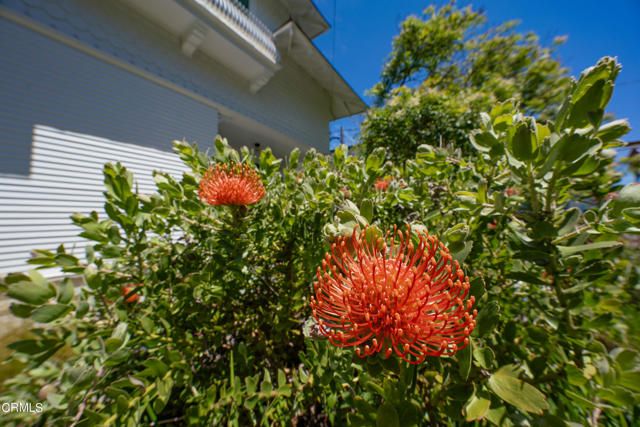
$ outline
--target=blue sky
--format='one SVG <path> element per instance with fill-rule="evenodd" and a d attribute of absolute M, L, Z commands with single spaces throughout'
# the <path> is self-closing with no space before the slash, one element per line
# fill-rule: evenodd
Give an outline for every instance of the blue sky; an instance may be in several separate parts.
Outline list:
<path fill-rule="evenodd" d="M 613 96 L 608 108 L 618 118 L 627 118 L 634 129 L 622 139 L 628 141 L 640 141 L 640 38 L 638 28 L 640 17 L 640 0 L 612 0 L 605 2 L 594 0 L 541 0 L 535 1 L 509 0 L 486 0 L 475 2 L 460 1 L 460 5 L 470 4 L 485 11 L 489 25 L 494 26 L 511 19 L 518 19 L 522 22 L 516 29 L 521 32 L 534 31 L 539 35 L 542 43 L 549 45 L 555 36 L 566 35 L 569 40 L 558 49 L 558 56 L 565 66 L 569 67 L 571 75 L 576 76 L 584 69 L 595 64 L 601 56 L 617 56 L 623 68 L 618 77 Z M 382 67 L 391 50 L 392 39 L 399 31 L 399 25 L 410 14 L 420 14 L 432 2 L 412 0 L 315 0 L 316 4 L 333 28 L 313 41 L 354 89 L 369 104 L 371 99 L 365 96 L 365 92 L 378 82 Z M 355 136 L 357 121 L 351 118 L 333 124 L 332 133 L 337 134 L 340 124 L 350 131 L 347 136 Z M 449 2 L 437 1 L 437 5 Z"/>

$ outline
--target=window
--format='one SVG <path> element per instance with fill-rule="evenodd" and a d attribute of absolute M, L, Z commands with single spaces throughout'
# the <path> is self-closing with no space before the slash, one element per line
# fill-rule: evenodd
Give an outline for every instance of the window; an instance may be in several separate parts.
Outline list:
<path fill-rule="evenodd" d="M 249 8 L 249 0 L 236 0 L 241 4 L 248 10 Z"/>

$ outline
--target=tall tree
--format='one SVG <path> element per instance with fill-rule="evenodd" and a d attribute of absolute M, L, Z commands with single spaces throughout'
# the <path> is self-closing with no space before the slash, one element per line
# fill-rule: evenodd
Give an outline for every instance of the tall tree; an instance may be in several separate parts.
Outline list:
<path fill-rule="evenodd" d="M 565 40 L 558 36 L 550 47 L 542 46 L 537 35 L 532 32 L 524 34 L 516 31 L 517 21 L 510 21 L 493 28 L 487 28 L 485 14 L 470 7 L 460 8 L 453 2 L 438 9 L 434 6 L 427 7 L 422 17 L 410 16 L 401 25 L 400 34 L 394 38 L 392 51 L 382 71 L 381 80 L 371 91 L 376 103 L 362 127 L 361 138 L 368 152 L 379 146 L 388 146 L 394 158 L 403 158 L 414 153 L 417 146 L 423 143 L 436 144 L 442 142 L 468 148 L 467 132 L 477 126 L 479 111 L 490 109 L 490 105 L 509 99 L 515 100 L 521 111 L 544 120 L 552 116 L 570 83 L 566 68 L 554 56 L 555 48 Z"/>

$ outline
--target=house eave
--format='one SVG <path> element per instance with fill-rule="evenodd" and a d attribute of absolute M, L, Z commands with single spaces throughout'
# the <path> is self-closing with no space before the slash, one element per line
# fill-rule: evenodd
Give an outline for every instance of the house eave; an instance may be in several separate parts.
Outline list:
<path fill-rule="evenodd" d="M 294 21 L 289 21 L 274 32 L 276 44 L 282 56 L 290 59 L 302 68 L 329 93 L 331 100 L 331 110 L 332 120 L 338 119 L 360 113 L 366 110 L 367 105 L 343 78 Z"/>
<path fill-rule="evenodd" d="M 283 5 L 289 10 L 292 19 L 300 28 L 309 39 L 313 39 L 318 36 L 328 31 L 331 27 L 325 18 L 312 0 L 280 0 Z"/>
<path fill-rule="evenodd" d="M 247 81 L 247 89 L 252 93 L 259 91 L 280 68 L 280 57 L 272 32 L 256 17 L 234 0 L 122 0 L 145 18 L 153 22 L 174 35 L 180 40 L 180 47 L 184 55 L 191 58 L 198 52 L 214 60 Z"/>

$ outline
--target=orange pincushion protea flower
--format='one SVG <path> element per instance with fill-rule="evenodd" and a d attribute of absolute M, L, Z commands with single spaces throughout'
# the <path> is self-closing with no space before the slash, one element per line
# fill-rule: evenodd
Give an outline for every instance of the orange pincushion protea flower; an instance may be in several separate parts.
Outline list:
<path fill-rule="evenodd" d="M 140 284 L 135 284 L 137 285 L 126 285 L 121 287 L 122 294 L 125 298 L 125 302 L 128 303 L 132 303 L 138 301 L 140 297 L 139 293 L 132 293 L 136 287 L 141 287 L 144 285 Z"/>
<path fill-rule="evenodd" d="M 374 185 L 376 190 L 386 191 L 388 188 L 391 180 L 388 176 L 387 178 L 379 178 L 375 180 Z"/>
<path fill-rule="evenodd" d="M 412 241 L 412 231 L 408 226 L 405 232 L 395 229 L 388 243 L 389 232 L 385 238 L 366 238 L 366 229 L 359 232 L 354 229 L 352 236 L 341 236 L 318 268 L 315 296 L 311 298 L 311 307 L 322 334 L 328 337 L 332 344 L 340 347 L 355 346 L 357 354 L 362 357 L 383 351 L 387 358 L 394 352 L 409 363 L 421 363 L 427 355 L 451 355 L 468 344 L 468 337 L 475 327 L 477 310 L 470 312 L 476 297 L 466 298 L 469 293 L 469 280 L 464 274 L 457 261 L 453 261 L 448 249 L 433 236 L 419 232 L 413 232 L 418 243 L 417 248 Z M 346 239 L 352 240 L 355 251 L 347 249 Z"/>
<path fill-rule="evenodd" d="M 211 205 L 246 205 L 255 203 L 261 200 L 264 196 L 266 192 L 263 184 L 258 174 L 249 165 L 235 163 L 230 166 L 222 163 L 218 163 L 207 171 L 201 179 L 198 194 L 200 199 L 204 202 Z"/>

